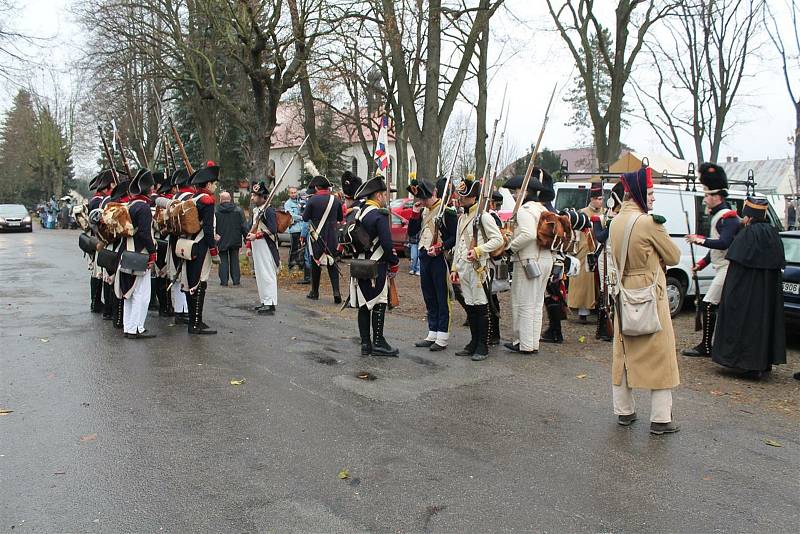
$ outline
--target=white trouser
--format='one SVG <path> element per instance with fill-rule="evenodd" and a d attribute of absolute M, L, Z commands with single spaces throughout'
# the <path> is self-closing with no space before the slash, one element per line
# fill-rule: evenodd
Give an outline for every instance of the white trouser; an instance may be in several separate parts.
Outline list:
<path fill-rule="evenodd" d="M 124 333 L 134 334 L 143 332 L 151 295 L 151 283 L 150 268 L 144 274 L 136 276 L 132 291 L 129 297 L 124 299 L 123 327 Z"/>
<path fill-rule="evenodd" d="M 668 423 L 672 421 L 672 389 L 661 389 L 659 390 L 651 390 L 651 408 L 650 421 L 657 423 Z M 627 370 L 624 370 L 621 385 L 612 385 L 613 406 L 615 415 L 629 415 L 635 413 L 635 403 L 632 389 L 627 386 Z"/>
<path fill-rule="evenodd" d="M 277 268 L 267 243 L 264 239 L 256 239 L 252 241 L 252 254 L 260 302 L 264 305 L 277 305 Z"/>
<path fill-rule="evenodd" d="M 542 274 L 538 278 L 528 279 L 525 272 L 525 261 L 514 263 L 514 272 L 512 280 L 512 310 L 514 343 L 519 343 L 519 349 L 523 351 L 538 350 L 542 326 L 543 303 L 546 284 L 552 267 L 552 256 L 543 254 L 538 263 Z"/>
<path fill-rule="evenodd" d="M 716 272 L 703 300 L 705 302 L 717 305 L 720 303 L 725 280 L 729 264 L 727 263 L 717 269 L 716 265 L 714 268 Z"/>
<path fill-rule="evenodd" d="M 172 300 L 173 308 L 176 313 L 188 313 L 188 306 L 186 296 L 181 290 L 180 282 L 176 281 L 172 284 L 170 292 Z"/>
<path fill-rule="evenodd" d="M 472 262 L 464 261 L 458 261 L 456 268 L 458 272 L 460 280 L 460 285 L 465 304 L 472 306 L 475 305 L 483 305 L 488 303 L 487 297 L 477 271 L 476 271 Z"/>

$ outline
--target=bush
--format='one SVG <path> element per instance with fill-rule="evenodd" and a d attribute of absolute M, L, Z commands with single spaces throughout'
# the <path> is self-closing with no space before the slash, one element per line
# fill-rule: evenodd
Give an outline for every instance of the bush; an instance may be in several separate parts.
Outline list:
<path fill-rule="evenodd" d="M 271 202 L 271 206 L 275 208 L 282 208 L 285 202 L 289 197 L 288 188 L 287 188 L 275 194 Z"/>

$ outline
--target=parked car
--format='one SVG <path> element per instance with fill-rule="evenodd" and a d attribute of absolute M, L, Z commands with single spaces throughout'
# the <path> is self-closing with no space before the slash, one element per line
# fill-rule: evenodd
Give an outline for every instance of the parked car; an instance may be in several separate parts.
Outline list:
<path fill-rule="evenodd" d="M 780 233 L 784 249 L 786 264 L 783 274 L 783 287 L 784 309 L 786 320 L 796 323 L 800 323 L 800 231 L 788 231 Z"/>
<path fill-rule="evenodd" d="M 32 219 L 25 206 L 18 204 L 0 204 L 0 231 L 19 231 L 32 232 Z"/>
<path fill-rule="evenodd" d="M 686 233 L 710 235 L 710 218 L 705 210 L 702 187 L 698 181 L 696 191 L 685 191 L 685 184 L 677 185 L 656 183 L 654 213 L 666 217 L 665 228 L 682 253 L 679 265 L 667 266 L 667 294 L 673 316 L 681 310 L 687 297 L 693 297 L 695 293 L 692 282 L 692 259 L 689 246 L 685 240 Z M 590 182 L 558 182 L 555 184 L 556 196 L 554 206 L 558 211 L 569 208 L 580 209 L 588 205 Z M 729 189 L 728 203 L 740 214 L 747 195 L 745 190 Z M 698 273 L 701 296 L 705 294 L 714 276 L 713 268 L 708 267 Z M 771 205 L 768 212 L 768 221 L 779 231 L 783 230 L 782 223 Z M 709 250 L 697 245 L 694 250 L 696 260 L 700 260 Z M 608 197 L 613 183 L 605 183 L 604 199 Z M 688 233 L 685 210 L 689 220 L 689 231 Z"/>
<path fill-rule="evenodd" d="M 407 241 L 408 233 L 408 219 L 402 217 L 393 211 L 391 218 L 391 231 L 393 243 L 393 247 L 396 253 L 400 256 L 406 256 Z"/>
<path fill-rule="evenodd" d="M 390 209 L 391 211 L 407 221 L 411 219 L 413 210 L 413 206 L 415 201 L 413 198 L 399 198 L 401 199 L 396 199 L 390 202 Z"/>

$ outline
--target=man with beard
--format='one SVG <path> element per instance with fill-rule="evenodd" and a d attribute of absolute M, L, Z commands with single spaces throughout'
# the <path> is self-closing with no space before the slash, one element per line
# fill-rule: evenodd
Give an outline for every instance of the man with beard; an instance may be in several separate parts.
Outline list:
<path fill-rule="evenodd" d="M 778 231 L 767 221 L 768 203 L 766 199 L 748 197 L 742 210 L 744 226 L 733 241 L 727 252 L 728 268 L 724 284 L 711 355 L 714 362 L 742 373 L 747 377 L 760 378 L 769 373 L 773 364 L 786 364 L 785 331 L 782 286 L 782 270 L 785 264 L 784 250 Z"/>

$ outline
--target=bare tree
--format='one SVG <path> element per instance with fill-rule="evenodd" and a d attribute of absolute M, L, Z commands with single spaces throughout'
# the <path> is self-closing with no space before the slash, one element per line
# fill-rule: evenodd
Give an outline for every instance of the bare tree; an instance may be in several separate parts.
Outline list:
<path fill-rule="evenodd" d="M 747 75 L 748 60 L 758 49 L 756 38 L 764 5 L 764 0 L 685 0 L 667 20 L 667 34 L 671 36 L 671 47 L 665 47 L 663 36 L 658 43 L 648 47 L 658 81 L 652 90 L 635 83 L 636 92 L 644 117 L 666 150 L 674 156 L 684 159 L 689 153 L 683 148 L 682 139 L 686 135 L 692 140 L 694 157 L 697 162 L 718 160 L 721 146 L 727 133 L 734 124 L 730 115 L 739 94 L 742 81 Z"/>
<path fill-rule="evenodd" d="M 619 156 L 621 149 L 622 114 L 624 107 L 624 92 L 647 34 L 655 23 L 667 16 L 681 0 L 618 0 L 614 15 L 613 43 L 609 43 L 605 36 L 605 28 L 598 18 L 594 0 L 547 0 L 548 8 L 556 27 L 571 53 L 583 82 L 586 93 L 586 103 L 593 127 L 593 134 L 598 163 L 602 167 L 614 162 Z M 594 77 L 598 71 L 595 67 L 595 57 L 591 43 L 593 37 L 597 38 L 600 54 L 610 78 L 610 93 L 605 111 L 601 111 L 601 100 Z M 637 10 L 640 6 L 645 10 L 640 16 Z"/>
<path fill-rule="evenodd" d="M 777 20 L 769 6 L 765 10 L 766 21 L 769 29 L 768 33 L 780 57 L 787 91 L 793 105 L 795 116 L 795 132 L 791 141 L 794 146 L 794 164 L 795 190 L 800 192 L 800 84 L 795 85 L 800 77 L 800 25 L 798 21 L 798 15 L 800 8 L 795 0 L 788 0 L 785 5 L 790 10 L 791 31 L 787 32 L 780 27 Z"/>

